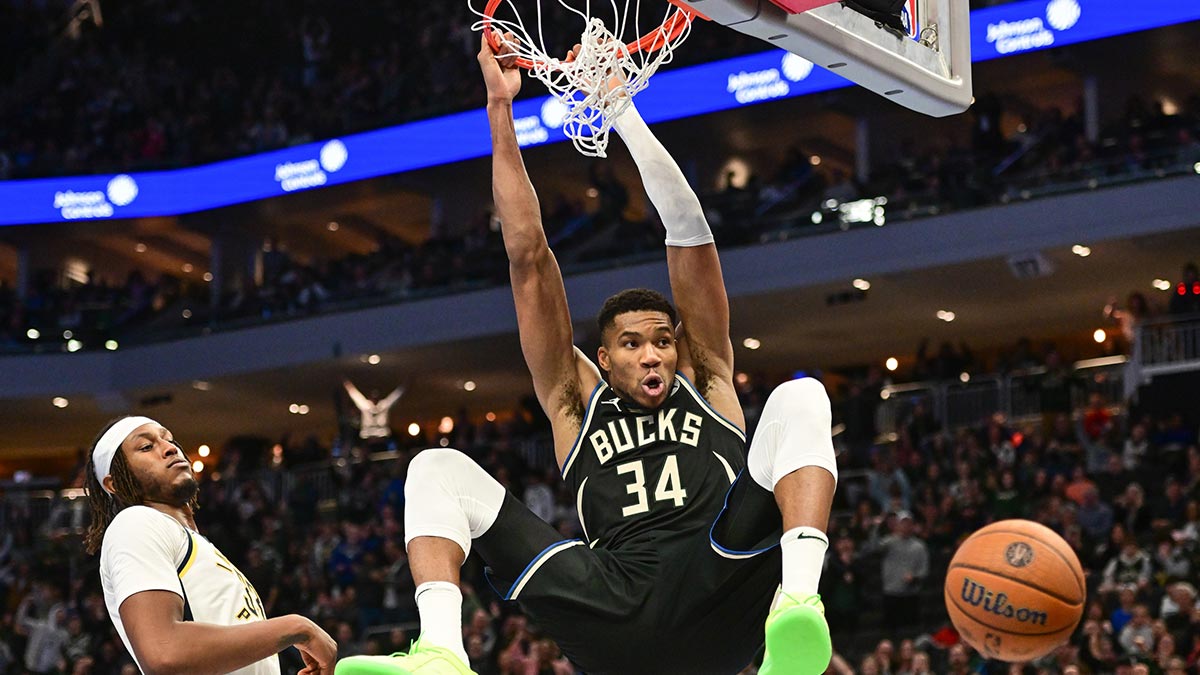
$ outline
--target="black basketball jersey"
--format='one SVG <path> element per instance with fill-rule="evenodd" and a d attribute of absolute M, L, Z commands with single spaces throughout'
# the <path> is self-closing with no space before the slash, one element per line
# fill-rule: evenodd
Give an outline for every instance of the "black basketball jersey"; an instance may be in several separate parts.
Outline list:
<path fill-rule="evenodd" d="M 656 531 L 669 531 L 674 534 L 709 529 L 722 508 L 729 488 L 745 463 L 745 432 L 718 414 L 683 375 L 677 373 L 671 393 L 657 410 L 647 410 L 625 401 L 602 380 L 590 396 L 581 431 L 563 466 L 563 479 L 574 494 L 585 538 L 591 546 L 612 550 L 631 540 Z"/>

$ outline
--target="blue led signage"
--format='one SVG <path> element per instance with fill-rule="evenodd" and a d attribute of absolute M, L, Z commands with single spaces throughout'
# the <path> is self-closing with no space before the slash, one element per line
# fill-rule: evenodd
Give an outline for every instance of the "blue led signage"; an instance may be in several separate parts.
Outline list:
<path fill-rule="evenodd" d="M 179 215 L 280 196 L 294 192 L 419 169 L 478 157 L 490 153 L 486 115 L 482 109 L 206 165 L 170 171 L 0 182 L 0 226 L 80 220 Z M 972 54 L 976 62 L 1200 19 L 1200 0 L 1028 0 L 971 12 Z M 784 51 L 770 51 L 658 74 L 636 101 L 647 122 L 660 122 L 849 86 L 849 81 Z M 555 98 L 520 100 L 513 109 L 520 145 L 529 146 L 567 140 L 561 130 L 564 108 Z"/>

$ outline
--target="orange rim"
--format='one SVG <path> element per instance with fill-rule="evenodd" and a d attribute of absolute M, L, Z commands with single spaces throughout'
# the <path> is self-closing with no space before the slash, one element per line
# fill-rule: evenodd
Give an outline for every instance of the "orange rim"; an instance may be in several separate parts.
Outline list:
<path fill-rule="evenodd" d="M 650 52 L 659 50 L 668 43 L 676 39 L 696 17 L 708 19 L 696 11 L 672 0 L 668 0 L 675 6 L 675 11 L 671 12 L 664 21 L 660 30 L 653 31 L 626 45 L 626 49 L 631 53 L 642 51 Z M 498 52 L 502 48 L 499 39 L 492 27 L 491 21 L 494 17 L 494 12 L 504 0 L 489 0 L 484 9 L 483 32 L 493 51 Z M 538 65 L 525 57 L 517 57 L 516 65 L 524 69 L 533 69 Z"/>

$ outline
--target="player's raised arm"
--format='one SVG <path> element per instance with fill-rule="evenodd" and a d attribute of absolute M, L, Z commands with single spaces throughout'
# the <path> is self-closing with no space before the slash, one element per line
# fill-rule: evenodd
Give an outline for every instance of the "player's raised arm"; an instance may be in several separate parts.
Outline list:
<path fill-rule="evenodd" d="M 702 393 L 711 394 L 711 384 L 718 382 L 732 382 L 733 351 L 729 335 L 729 305 L 714 239 L 698 199 L 675 162 L 631 104 L 617 120 L 615 127 L 629 149 L 637 165 L 649 198 L 659 213 L 666 230 L 667 258 L 673 298 L 681 316 L 692 366 Z"/>
<path fill-rule="evenodd" d="M 543 231 L 538 199 L 526 172 L 517 141 L 512 112 L 512 100 L 520 89 L 521 73 L 508 59 L 498 58 L 485 38 L 478 56 L 488 92 L 487 110 L 493 144 L 493 195 L 502 227 L 502 234 L 510 265 L 510 275 L 522 348 L 539 401 L 553 423 L 556 450 L 561 464 L 581 424 L 585 396 L 599 380 L 598 370 L 573 346 L 573 331 L 561 272 Z"/>

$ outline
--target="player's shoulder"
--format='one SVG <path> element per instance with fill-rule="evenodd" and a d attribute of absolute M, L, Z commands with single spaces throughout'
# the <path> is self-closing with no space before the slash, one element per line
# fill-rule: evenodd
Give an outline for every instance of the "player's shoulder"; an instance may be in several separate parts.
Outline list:
<path fill-rule="evenodd" d="M 105 531 L 102 547 L 102 551 L 116 545 L 131 541 L 144 541 L 152 537 L 172 541 L 177 540 L 182 541 L 187 537 L 184 529 L 174 518 L 151 507 L 140 505 L 123 508 L 113 519 Z"/>

